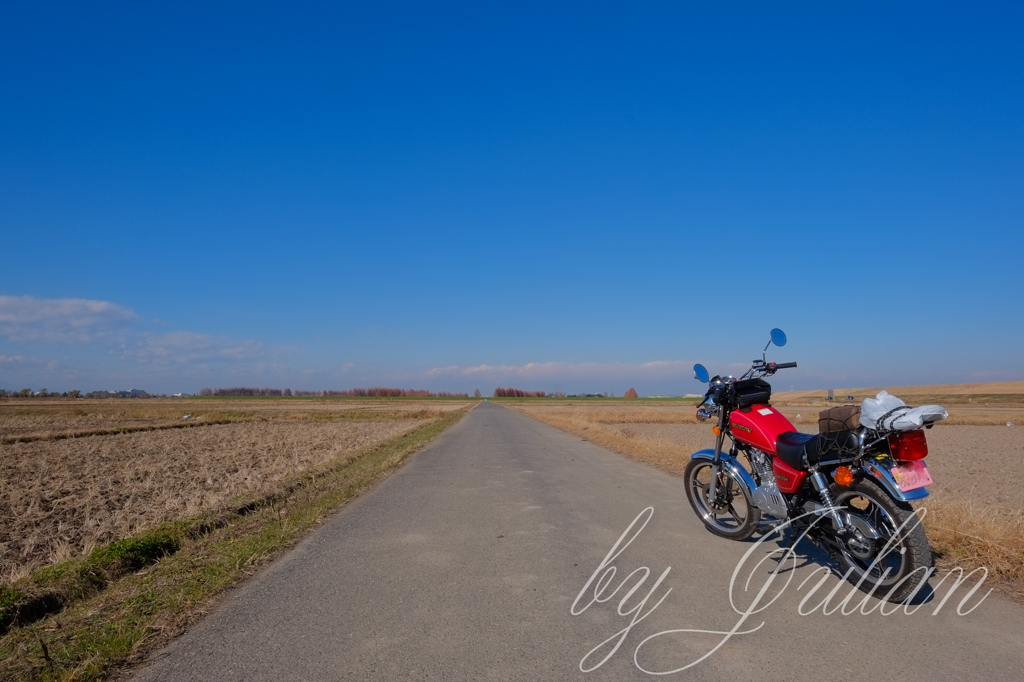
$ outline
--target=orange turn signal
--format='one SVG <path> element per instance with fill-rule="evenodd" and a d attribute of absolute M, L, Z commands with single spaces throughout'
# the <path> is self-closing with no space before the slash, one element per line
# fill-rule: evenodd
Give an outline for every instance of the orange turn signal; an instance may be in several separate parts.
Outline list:
<path fill-rule="evenodd" d="M 833 473 L 833 478 L 836 483 L 841 486 L 849 486 L 853 481 L 853 472 L 847 466 L 839 466 Z"/>
<path fill-rule="evenodd" d="M 719 426 L 714 426 L 712 430 L 715 435 L 717 436 L 721 434 L 721 430 Z"/>

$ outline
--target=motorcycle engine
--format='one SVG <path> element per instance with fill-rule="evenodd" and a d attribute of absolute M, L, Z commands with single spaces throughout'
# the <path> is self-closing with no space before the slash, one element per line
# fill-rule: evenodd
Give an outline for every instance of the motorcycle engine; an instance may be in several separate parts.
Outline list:
<path fill-rule="evenodd" d="M 784 498 L 778 488 L 776 479 L 772 468 L 771 457 L 762 451 L 755 449 L 750 449 L 750 458 L 752 465 L 760 481 L 760 485 L 752 492 L 753 503 L 762 511 L 780 520 L 788 519 L 789 510 Z"/>

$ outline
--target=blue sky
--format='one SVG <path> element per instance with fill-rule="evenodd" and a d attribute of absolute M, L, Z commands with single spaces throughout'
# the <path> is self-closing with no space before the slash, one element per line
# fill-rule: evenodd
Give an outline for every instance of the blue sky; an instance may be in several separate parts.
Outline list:
<path fill-rule="evenodd" d="M 0 4 L 0 388 L 196 390 L 204 386 L 255 385 L 315 389 L 378 385 L 489 392 L 497 384 L 540 390 L 682 393 L 697 389 L 688 368 L 697 360 L 720 372 L 757 356 L 772 326 L 785 328 L 791 343 L 771 357 L 801 364 L 778 382 L 800 388 L 1024 379 L 1022 262 L 1024 202 L 1024 9 L 1005 4 L 639 3 L 166 3 L 7 3 Z"/>

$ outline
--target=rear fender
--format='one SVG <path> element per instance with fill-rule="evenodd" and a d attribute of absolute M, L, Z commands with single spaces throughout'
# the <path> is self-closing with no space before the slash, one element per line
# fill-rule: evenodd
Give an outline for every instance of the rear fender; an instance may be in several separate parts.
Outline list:
<path fill-rule="evenodd" d="M 748 471 L 734 458 L 725 452 L 722 452 L 720 456 L 720 463 L 727 472 L 741 485 L 746 489 L 748 499 L 753 499 L 753 492 L 758 486 Z M 691 455 L 691 459 L 701 459 L 713 462 L 715 453 L 715 449 L 704 449 L 696 452 Z"/>
<path fill-rule="evenodd" d="M 901 491 L 891 473 L 883 466 L 878 465 L 872 462 L 868 462 L 863 465 L 863 471 L 873 479 L 877 481 L 890 496 L 899 501 L 908 502 L 922 499 L 929 496 L 929 492 L 924 487 L 906 492 Z"/>

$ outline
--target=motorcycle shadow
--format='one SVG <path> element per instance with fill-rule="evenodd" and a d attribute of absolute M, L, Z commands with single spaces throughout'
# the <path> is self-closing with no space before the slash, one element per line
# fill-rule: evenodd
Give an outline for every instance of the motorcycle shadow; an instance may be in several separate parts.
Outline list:
<path fill-rule="evenodd" d="M 826 568 L 841 581 L 846 579 L 845 572 L 839 562 L 825 549 L 790 526 L 779 531 L 773 523 L 762 522 L 753 535 L 742 543 L 763 543 L 768 560 L 765 565 L 774 564 L 774 568 L 768 567 L 767 572 L 776 571 L 779 575 L 809 567 L 821 567 Z M 930 603 L 936 595 L 930 584 L 925 584 L 906 603 L 911 606 Z M 880 591 L 883 596 L 885 591 Z"/>

